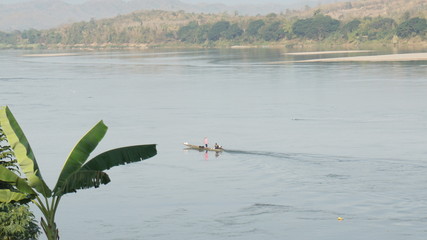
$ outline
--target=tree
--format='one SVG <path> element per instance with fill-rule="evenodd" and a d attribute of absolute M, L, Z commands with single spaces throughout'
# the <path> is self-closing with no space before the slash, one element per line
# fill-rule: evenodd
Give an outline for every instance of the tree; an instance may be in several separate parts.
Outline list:
<path fill-rule="evenodd" d="M 257 37 L 259 33 L 259 29 L 263 26 L 265 25 L 265 23 L 264 21 L 260 19 L 260 20 L 251 21 L 248 26 L 247 30 L 246 31 L 247 35 L 254 37 Z"/>
<path fill-rule="evenodd" d="M 397 36 L 401 37 L 402 38 L 407 38 L 412 37 L 416 35 L 423 35 L 427 30 L 427 23 L 426 19 L 422 18 L 416 17 L 403 22 L 397 26 L 396 32 Z"/>
<path fill-rule="evenodd" d="M 230 26 L 230 22 L 226 21 L 219 21 L 212 25 L 212 26 L 209 30 L 207 36 L 208 40 L 212 41 L 216 41 L 220 39 L 222 37 L 223 33 L 227 31 Z"/>
<path fill-rule="evenodd" d="M 194 43 L 203 43 L 207 41 L 208 37 L 207 37 L 210 27 L 208 24 L 204 24 L 204 25 L 199 26 L 195 32 L 194 37 Z"/>
<path fill-rule="evenodd" d="M 370 40 L 377 39 L 384 39 L 391 38 L 394 34 L 396 22 L 392 19 L 390 18 L 386 18 L 378 17 L 373 19 L 367 25 L 365 30 L 364 28 L 364 35 L 368 36 L 369 41 Z"/>
<path fill-rule="evenodd" d="M 18 31 L 13 31 L 15 32 L 9 33 L 0 32 L 0 43 L 9 44 L 17 44 L 18 40 L 17 40 L 21 35 L 22 33 Z"/>
<path fill-rule="evenodd" d="M 354 32 L 358 28 L 361 23 L 361 21 L 357 19 L 353 19 L 353 20 L 349 22 L 342 27 L 343 32 L 345 33 L 349 33 Z"/>
<path fill-rule="evenodd" d="M 243 34 L 243 30 L 238 26 L 239 25 L 235 23 L 231 25 L 230 26 L 223 34 L 223 36 L 227 39 L 234 39 L 242 35 Z"/>
<path fill-rule="evenodd" d="M 318 38 L 319 39 L 323 39 L 325 38 L 338 29 L 340 24 L 340 21 L 333 19 L 329 16 L 325 16 L 325 15 L 320 14 L 313 17 L 314 27 L 317 28 Z"/>
<path fill-rule="evenodd" d="M 368 25 L 373 29 L 378 30 L 387 30 L 391 28 L 396 24 L 394 20 L 390 18 L 385 18 L 379 17 L 375 19 Z"/>
<path fill-rule="evenodd" d="M 315 38 L 316 36 L 315 30 L 312 26 L 312 19 L 310 18 L 306 19 L 300 19 L 295 22 L 292 26 L 292 32 L 299 37 Z"/>
<path fill-rule="evenodd" d="M 264 26 L 264 27 L 260 29 L 260 33 L 263 39 L 267 41 L 277 41 L 283 38 L 285 34 L 284 30 L 283 30 L 281 22 L 277 21 L 276 21 L 274 22 L 273 22 Z"/>
<path fill-rule="evenodd" d="M 10 184 L 17 190 L 15 191 L 5 189 L 0 191 L 0 202 L 6 203 L 13 202 L 32 201 L 41 211 L 44 217 L 41 220 L 41 225 L 46 235 L 49 240 L 58 240 L 59 236 L 55 221 L 55 216 L 60 201 L 63 196 L 68 193 L 75 192 L 80 189 L 98 187 L 102 184 L 108 184 L 110 180 L 109 176 L 104 171 L 116 166 L 144 160 L 157 155 L 156 144 L 131 146 L 119 148 L 107 151 L 96 156 L 90 160 L 88 160 L 90 154 L 106 134 L 107 126 L 101 121 L 94 126 L 89 132 L 84 135 L 72 150 L 67 159 L 60 174 L 55 187 L 51 190 L 44 181 L 37 163 L 31 148 L 22 130 L 16 120 L 7 106 L 0 108 L 0 124 L 15 154 L 19 166 L 26 178 L 21 178 L 12 171 L 0 165 L 0 181 Z"/>
<path fill-rule="evenodd" d="M 39 43 L 41 35 L 41 32 L 37 30 L 33 29 L 29 29 L 22 32 L 22 38 L 27 40 L 29 44 Z"/>
<path fill-rule="evenodd" d="M 0 203 L 0 239 L 16 240 L 27 239 L 36 239 L 40 232 L 40 230 L 36 222 L 33 214 L 31 213 L 27 204 L 9 203 Z M 2 129 L 0 127 L 0 165 L 12 171 L 16 172 L 20 169 L 16 166 L 17 163 L 12 150 L 8 144 Z M 14 186 L 6 182 L 0 181 L 0 189 L 15 191 Z"/>
<path fill-rule="evenodd" d="M 310 39 L 321 40 L 325 38 L 337 30 L 340 24 L 339 20 L 332 19 L 330 16 L 326 16 L 319 13 L 311 18 L 297 20 L 293 25 L 292 28 L 293 33 L 300 37 L 304 37 Z"/>
<path fill-rule="evenodd" d="M 184 42 L 194 42 L 195 38 L 195 34 L 199 26 L 197 22 L 193 21 L 194 22 L 191 22 L 187 25 L 180 27 L 177 33 L 178 39 Z"/>

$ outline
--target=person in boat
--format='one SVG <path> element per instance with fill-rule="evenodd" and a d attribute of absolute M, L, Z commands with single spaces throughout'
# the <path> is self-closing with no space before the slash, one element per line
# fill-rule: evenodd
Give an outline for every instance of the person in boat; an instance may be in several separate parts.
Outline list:
<path fill-rule="evenodd" d="M 208 139 L 206 136 L 204 139 L 204 144 L 207 149 L 208 147 Z"/>
<path fill-rule="evenodd" d="M 215 149 L 222 149 L 222 146 L 221 146 L 216 143 L 215 144 Z"/>

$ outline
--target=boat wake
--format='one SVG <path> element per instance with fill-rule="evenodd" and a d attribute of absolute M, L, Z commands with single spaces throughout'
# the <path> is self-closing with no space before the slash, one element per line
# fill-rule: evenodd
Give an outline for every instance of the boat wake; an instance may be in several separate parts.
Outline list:
<path fill-rule="evenodd" d="M 337 156 L 320 154 L 306 153 L 286 153 L 280 152 L 260 151 L 256 151 L 236 150 L 232 150 L 224 149 L 224 152 L 232 154 L 250 155 L 255 156 L 259 156 L 279 159 L 296 160 L 300 160 L 317 162 L 321 159 L 323 160 L 328 159 L 328 160 L 340 162 L 341 161 L 356 161 L 361 159 L 359 159 L 354 157 L 344 156 Z"/>
<path fill-rule="evenodd" d="M 348 162 L 370 162 L 370 163 L 374 162 L 380 164 L 395 164 L 400 165 L 403 161 L 405 164 L 405 166 L 414 166 L 418 168 L 427 168 L 426 164 L 419 164 L 419 160 L 414 160 L 406 159 L 383 157 L 355 156 L 333 155 L 322 154 L 308 153 L 284 153 L 280 152 L 258 151 L 232 150 L 224 149 L 225 153 L 240 155 L 247 155 L 267 157 L 271 158 L 292 160 L 301 161 L 306 162 L 304 163 L 321 164 L 327 162 Z"/>
<path fill-rule="evenodd" d="M 233 154 L 241 154 L 248 155 L 263 156 L 277 158 L 284 158 L 288 159 L 294 157 L 295 154 L 283 153 L 277 152 L 259 151 L 252 151 L 238 150 L 234 150 L 224 149 L 224 153 L 225 152 Z"/>

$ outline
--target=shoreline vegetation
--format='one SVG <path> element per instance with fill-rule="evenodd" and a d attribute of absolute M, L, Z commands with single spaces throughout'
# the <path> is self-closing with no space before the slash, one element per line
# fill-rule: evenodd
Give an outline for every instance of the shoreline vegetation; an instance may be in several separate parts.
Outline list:
<path fill-rule="evenodd" d="M 22 31 L 0 32 L 0 49 L 52 49 L 91 50 L 114 49 L 183 48 L 283 48 L 295 51 L 302 50 L 324 51 L 332 49 L 337 50 L 352 50 L 390 48 L 410 48 L 427 49 L 427 26 L 426 13 L 422 11 L 403 10 L 397 13 L 385 13 L 381 15 L 357 17 L 335 16 L 333 12 L 320 8 L 311 10 L 311 16 L 296 13 L 291 11 L 286 13 L 251 16 L 243 16 L 236 13 L 226 13 L 212 14 L 163 11 L 159 10 L 139 11 L 113 18 L 79 22 L 52 29 L 42 30 L 31 29 Z M 352 4 L 341 5 L 341 10 L 348 10 L 363 9 L 363 1 L 357 1 Z M 386 3 L 382 3 L 379 7 L 387 8 Z"/>
<path fill-rule="evenodd" d="M 50 50 L 54 51 L 61 50 L 84 50 L 88 51 L 105 50 L 134 50 L 157 49 L 202 49 L 215 48 L 219 49 L 224 48 L 236 49 L 271 48 L 277 48 L 284 49 L 290 52 L 289 55 L 309 55 L 306 53 L 297 53 L 300 51 L 312 51 L 313 55 L 323 54 L 322 52 L 332 51 L 338 53 L 337 51 L 344 51 L 341 53 L 357 53 L 373 51 L 380 49 L 386 49 L 418 51 L 422 51 L 427 50 L 427 41 L 419 38 L 414 38 L 410 39 L 389 40 L 377 41 L 379 40 L 360 42 L 344 42 L 342 41 L 332 42 L 328 40 L 315 41 L 306 39 L 299 39 L 287 40 L 276 42 L 264 42 L 264 41 L 248 43 L 240 43 L 236 44 L 232 42 L 226 42 L 206 44 L 191 44 L 179 42 L 170 43 L 150 43 L 146 44 L 112 43 L 105 43 L 99 44 L 95 43 L 87 44 L 37 44 L 33 43 L 29 44 L 7 44 L 0 42 L 0 50 L 10 49 L 33 50 Z M 371 49 L 369 50 L 362 50 L 364 49 Z"/>

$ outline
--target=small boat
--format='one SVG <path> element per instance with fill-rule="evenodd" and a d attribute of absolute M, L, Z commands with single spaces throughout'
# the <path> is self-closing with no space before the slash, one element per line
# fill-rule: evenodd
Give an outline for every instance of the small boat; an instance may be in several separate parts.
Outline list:
<path fill-rule="evenodd" d="M 225 150 L 222 147 L 218 148 L 211 148 L 203 146 L 193 145 L 186 142 L 184 143 L 182 143 L 186 146 L 191 149 L 193 149 L 201 151 L 210 151 L 221 152 Z"/>

